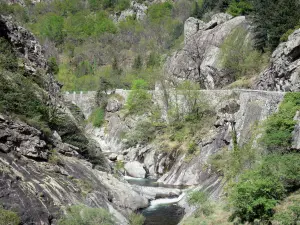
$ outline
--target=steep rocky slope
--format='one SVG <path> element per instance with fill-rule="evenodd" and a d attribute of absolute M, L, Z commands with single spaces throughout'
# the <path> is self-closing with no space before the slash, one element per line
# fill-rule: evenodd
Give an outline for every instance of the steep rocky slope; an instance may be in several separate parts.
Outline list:
<path fill-rule="evenodd" d="M 189 18 L 185 23 L 184 29 L 185 31 L 185 44 L 182 50 L 177 51 L 170 56 L 165 64 L 165 69 L 171 80 L 192 80 L 200 83 L 205 89 L 219 89 L 233 82 L 235 79 L 222 68 L 219 57 L 221 52 L 220 48 L 226 37 L 228 37 L 233 30 L 239 27 L 249 28 L 248 21 L 242 16 L 233 18 L 227 14 L 215 14 L 210 22 L 206 23 L 200 20 L 193 18 Z"/>
<path fill-rule="evenodd" d="M 255 87 L 256 88 L 262 90 L 292 91 L 296 92 L 300 91 L 300 31 L 298 28 L 294 33 L 290 35 L 287 42 L 281 43 L 273 53 L 270 61 L 271 65 L 260 75 Z"/>
<path fill-rule="evenodd" d="M 110 173 L 111 168 L 108 162 L 102 154 L 99 146 L 88 138 L 80 126 L 80 121 L 83 117 L 74 106 L 68 108 L 59 96 L 60 85 L 54 80 L 52 70 L 44 56 L 42 47 L 31 33 L 14 23 L 11 18 L 0 16 L 0 37 L 7 45 L 7 49 L 11 49 L 10 55 L 16 55 L 18 64 L 6 65 L 0 70 L 1 88 L 5 89 L 1 98 L 0 133 L 0 200 L 4 209 L 15 211 L 20 215 L 23 224 L 55 224 L 69 205 L 82 204 L 92 207 L 101 207 L 106 209 L 115 216 L 116 224 L 127 224 L 127 217 L 132 211 L 148 206 L 148 200 L 132 189 L 127 182 Z M 37 104 L 29 109 L 39 110 L 40 114 L 36 117 L 32 116 L 32 112 L 17 110 L 23 103 L 26 109 L 26 104 L 31 105 L 32 103 Z M 28 98 L 33 102 L 24 102 L 22 98 Z M 21 88 L 23 92 L 19 97 L 18 93 Z M 15 109 L 9 105 L 16 105 Z M 50 121 L 47 115 L 52 116 Z M 41 119 L 42 114 L 46 119 Z M 77 114 L 71 114 L 76 110 Z M 29 98 L 26 93 L 30 93 Z"/>

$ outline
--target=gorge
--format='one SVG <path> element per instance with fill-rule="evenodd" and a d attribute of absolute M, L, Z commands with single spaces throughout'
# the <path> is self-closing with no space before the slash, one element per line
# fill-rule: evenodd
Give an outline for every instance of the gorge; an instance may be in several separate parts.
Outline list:
<path fill-rule="evenodd" d="M 0 1 L 0 225 L 97 225 L 147 225 L 256 224 L 293 225 L 299 222 L 300 188 L 300 28 L 287 26 L 280 43 L 274 44 L 275 29 L 270 31 L 272 21 L 285 17 L 268 18 L 270 22 L 265 28 L 270 44 L 262 49 L 257 46 L 257 24 L 264 26 L 261 20 L 255 21 L 261 8 L 257 0 L 229 1 L 192 0 L 164 1 L 105 1 L 59 0 L 35 2 L 36 1 Z M 271 9 L 274 13 L 284 8 L 284 1 L 277 0 L 281 8 Z M 296 12 L 288 18 L 298 17 Z"/>

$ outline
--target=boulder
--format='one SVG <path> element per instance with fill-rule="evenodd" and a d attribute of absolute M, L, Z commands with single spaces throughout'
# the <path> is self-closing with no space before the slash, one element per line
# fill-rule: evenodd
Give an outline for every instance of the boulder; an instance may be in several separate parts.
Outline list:
<path fill-rule="evenodd" d="M 134 190 L 140 194 L 141 196 L 145 197 L 150 200 L 152 200 L 160 198 L 168 198 L 177 197 L 183 192 L 179 189 L 173 188 L 155 187 L 149 187 L 134 185 L 132 185 L 133 189 Z"/>
<path fill-rule="evenodd" d="M 127 174 L 130 176 L 137 178 L 145 178 L 146 176 L 146 172 L 143 166 L 144 165 L 136 161 L 132 161 L 134 162 L 130 162 L 126 163 L 124 167 Z"/>
<path fill-rule="evenodd" d="M 256 82 L 254 87 L 255 89 L 273 91 L 291 91 L 296 92 L 300 91 L 300 29 L 299 29 L 289 36 L 288 41 L 279 45 L 273 53 L 270 62 L 270 66 L 261 74 Z"/>

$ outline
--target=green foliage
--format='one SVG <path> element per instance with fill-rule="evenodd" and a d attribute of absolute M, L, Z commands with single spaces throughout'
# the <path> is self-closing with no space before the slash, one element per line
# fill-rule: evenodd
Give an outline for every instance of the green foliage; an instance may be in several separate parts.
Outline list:
<path fill-rule="evenodd" d="M 260 170 L 254 170 L 246 173 L 241 176 L 238 183 L 233 188 L 230 194 L 230 198 L 234 207 L 234 211 L 233 218 L 239 217 L 243 223 L 247 221 L 252 222 L 256 219 L 259 219 L 263 221 L 273 216 L 273 209 L 279 200 L 283 199 L 284 193 L 284 188 L 280 181 L 274 177 L 268 176 L 264 176 Z"/>
<path fill-rule="evenodd" d="M 170 122 L 176 122 L 183 120 L 187 122 L 189 121 L 191 122 L 195 122 L 201 120 L 204 115 L 209 113 L 209 107 L 206 101 L 203 97 L 199 91 L 199 84 L 191 82 L 192 81 L 185 81 L 181 83 L 177 86 L 176 92 L 175 101 L 170 102 L 169 113 L 169 118 Z M 185 103 L 185 107 L 183 111 L 179 106 L 180 99 L 182 99 Z"/>
<path fill-rule="evenodd" d="M 255 168 L 246 172 L 240 176 L 238 183 L 231 188 L 230 197 L 234 212 L 231 219 L 238 217 L 243 222 L 252 222 L 256 219 L 263 221 L 268 221 L 274 215 L 274 208 L 279 201 L 282 200 L 286 193 L 299 188 L 300 180 L 299 171 L 300 173 L 300 167 L 298 162 L 296 161 L 300 159 L 300 154 L 290 154 L 286 155 L 271 155 L 266 157 L 262 162 L 262 163 Z"/>
<path fill-rule="evenodd" d="M 143 64 L 142 58 L 139 54 L 134 60 L 134 62 L 132 68 L 136 70 L 140 70 L 142 68 Z"/>
<path fill-rule="evenodd" d="M 231 34 L 225 40 L 221 47 L 222 54 L 221 55 L 221 63 L 224 68 L 228 71 L 228 73 L 232 74 L 235 80 L 242 77 L 247 76 L 252 76 L 258 74 L 264 67 L 267 63 L 267 57 L 259 52 L 252 48 L 252 44 L 250 40 L 246 41 L 245 40 L 249 39 L 247 30 L 243 28 L 238 28 L 233 30 Z"/>
<path fill-rule="evenodd" d="M 253 19 L 255 27 L 254 33 L 255 35 L 255 44 L 256 48 L 262 50 L 267 47 L 272 49 L 272 50 L 276 48 L 280 41 L 281 36 L 290 29 L 294 28 L 299 22 L 300 16 L 297 9 L 299 8 L 299 1 L 293 0 L 285 1 L 287 0 L 263 0 L 265 1 L 257 0 L 253 0 L 253 5 L 254 19 Z"/>
<path fill-rule="evenodd" d="M 124 161 L 122 161 L 118 160 L 115 165 L 115 167 L 117 170 L 121 170 L 124 169 Z"/>
<path fill-rule="evenodd" d="M 53 13 L 47 13 L 49 14 L 45 14 L 40 20 L 38 26 L 39 32 L 41 36 L 41 37 L 50 39 L 51 40 L 59 44 L 63 42 L 64 36 L 64 30 L 63 32 L 64 26 L 64 18 L 61 16 L 57 15 Z"/>
<path fill-rule="evenodd" d="M 89 118 L 89 119 L 92 123 L 94 127 L 101 127 L 103 125 L 105 116 L 105 112 L 104 109 L 99 107 L 94 110 Z"/>
<path fill-rule="evenodd" d="M 18 61 L 14 51 L 12 47 L 9 42 L 5 39 L 1 37 L 0 40 L 0 69 L 4 69 L 12 71 L 16 71 L 18 67 Z"/>
<path fill-rule="evenodd" d="M 190 144 L 189 142 L 188 149 L 188 154 L 194 154 L 197 150 L 197 146 L 195 142 L 191 142 Z"/>
<path fill-rule="evenodd" d="M 18 214 L 12 211 L 8 210 L 6 210 L 1 207 L 0 210 L 0 225 L 17 225 L 21 224 L 21 220 Z"/>
<path fill-rule="evenodd" d="M 8 5 L 6 2 L 1 0 L 0 3 L 0 14 L 3 15 L 7 16 L 9 15 L 13 16 L 14 19 L 19 22 L 24 23 L 28 22 L 29 19 L 28 10 L 24 7 L 16 3 L 17 4 L 12 4 Z"/>
<path fill-rule="evenodd" d="M 209 0 L 202 0 L 204 1 L 199 1 L 194 4 L 196 4 L 193 15 L 201 19 L 205 14 L 213 11 L 214 12 L 222 12 L 226 11 L 227 7 L 229 6 L 230 0 L 217 0 L 213 1 Z"/>
<path fill-rule="evenodd" d="M 201 217 L 202 215 L 207 216 L 211 215 L 214 211 L 214 207 L 210 200 L 209 201 L 209 197 L 207 193 L 202 191 L 194 191 L 190 193 L 188 197 L 188 203 L 197 207 L 197 209 L 194 214 L 195 217 Z"/>
<path fill-rule="evenodd" d="M 114 225 L 115 223 L 112 216 L 107 210 L 100 208 L 92 208 L 82 205 L 76 205 L 72 206 L 67 209 L 67 213 L 64 218 L 60 219 L 58 222 L 59 225 L 81 225 L 85 224 L 94 225 Z"/>
<path fill-rule="evenodd" d="M 247 15 L 252 12 L 253 8 L 252 2 L 248 0 L 235 0 L 231 1 L 227 10 L 227 14 L 228 13 L 234 16 L 245 15 Z"/>
<path fill-rule="evenodd" d="M 277 205 L 275 209 L 276 213 L 274 215 L 272 220 L 272 224 L 279 224 L 286 225 L 297 224 L 300 218 L 300 202 L 299 193 L 295 192 L 297 193 L 294 193 L 278 205 Z"/>
<path fill-rule="evenodd" d="M 157 23 L 160 21 L 161 21 L 167 17 L 170 17 L 172 12 L 173 4 L 169 1 L 165 1 L 167 2 L 157 4 L 153 4 L 149 6 L 148 11 L 148 15 L 151 21 Z"/>
<path fill-rule="evenodd" d="M 56 152 L 58 151 L 54 149 L 50 151 L 50 155 L 48 159 L 48 162 L 55 165 L 63 165 L 63 162 L 58 152 Z"/>
<path fill-rule="evenodd" d="M 292 29 L 290 29 L 283 34 L 280 39 L 281 42 L 285 42 L 288 41 L 288 37 L 295 31 L 298 29 L 300 29 L 300 25 L 298 25 Z"/>
<path fill-rule="evenodd" d="M 148 85 L 144 80 L 138 79 L 140 80 L 134 80 L 132 84 L 131 92 L 130 92 L 126 103 L 126 107 L 130 114 L 142 114 L 146 112 L 151 108 L 148 108 L 152 105 L 151 96 L 148 92 L 147 87 L 148 89 Z"/>
<path fill-rule="evenodd" d="M 141 121 L 136 125 L 135 129 L 131 130 L 130 132 L 126 133 L 125 137 L 127 141 L 126 143 L 128 147 L 132 147 L 137 145 L 138 144 L 143 144 L 148 143 L 154 139 L 155 138 L 155 134 L 156 128 L 150 121 Z"/>
<path fill-rule="evenodd" d="M 159 54 L 157 54 L 153 52 L 151 52 L 149 56 L 146 64 L 147 68 L 151 68 L 158 67 L 160 64 L 160 58 Z"/>
<path fill-rule="evenodd" d="M 287 151 L 291 147 L 292 139 L 292 133 L 294 129 L 296 123 L 293 119 L 296 113 L 300 108 L 300 93 L 296 92 L 292 93 L 286 93 L 283 102 L 280 104 L 279 111 L 270 116 L 266 121 L 264 125 L 265 131 L 261 139 L 261 143 L 266 147 L 269 152 L 283 151 Z"/>
<path fill-rule="evenodd" d="M 57 61 L 55 57 L 50 57 L 48 61 L 49 68 L 49 72 L 52 72 L 54 74 L 58 74 L 59 71 L 59 67 Z"/>
<path fill-rule="evenodd" d="M 129 221 L 130 225 L 143 225 L 145 221 L 145 217 L 141 214 L 132 213 L 129 218 Z"/>
<path fill-rule="evenodd" d="M 208 194 L 202 191 L 194 191 L 189 194 L 188 199 L 189 204 L 194 205 L 199 205 L 203 204 L 207 202 L 209 198 Z"/>
<path fill-rule="evenodd" d="M 34 88 L 34 83 L 24 77 L 18 73 L 12 74 L 6 71 L 0 71 L 0 103 L 2 111 L 24 116 L 28 118 L 38 118 L 43 121 L 49 121 L 48 114 L 48 108 L 41 99 L 37 98 Z M 17 77 L 14 83 L 9 79 L 6 79 L 6 76 Z"/>

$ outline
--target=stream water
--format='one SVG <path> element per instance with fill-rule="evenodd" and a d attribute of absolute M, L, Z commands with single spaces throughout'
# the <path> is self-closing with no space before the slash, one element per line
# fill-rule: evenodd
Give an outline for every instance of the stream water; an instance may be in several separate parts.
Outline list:
<path fill-rule="evenodd" d="M 184 194 L 176 198 L 165 198 L 153 200 L 148 208 L 141 210 L 141 212 L 146 218 L 144 225 L 177 225 L 180 221 L 184 215 L 184 209 L 177 205 L 178 201 L 182 198 Z M 138 179 L 127 177 L 125 177 L 128 182 L 132 184 L 143 186 L 159 187 L 178 188 L 180 187 L 167 185 L 163 185 L 158 183 L 153 179 Z"/>

